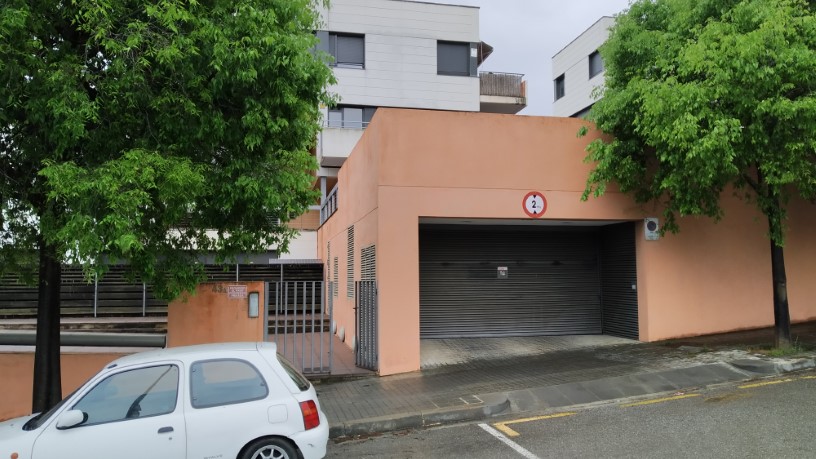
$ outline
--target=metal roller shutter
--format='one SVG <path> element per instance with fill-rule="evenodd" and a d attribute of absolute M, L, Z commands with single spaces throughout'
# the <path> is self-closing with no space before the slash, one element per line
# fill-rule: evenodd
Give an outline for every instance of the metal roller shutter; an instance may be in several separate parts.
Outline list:
<path fill-rule="evenodd" d="M 602 227 L 601 238 L 601 261 L 603 333 L 633 339 L 639 339 L 638 318 L 638 306 L 636 285 L 637 277 L 635 249 L 635 231 L 634 224 L 630 222 Z"/>
<path fill-rule="evenodd" d="M 601 334 L 600 284 L 598 260 L 598 228 L 572 228 L 568 230 L 539 226 L 516 226 L 420 225 L 420 338 L 527 336 L 579 334 Z M 497 267 L 508 267 L 507 279 L 498 279 Z"/>

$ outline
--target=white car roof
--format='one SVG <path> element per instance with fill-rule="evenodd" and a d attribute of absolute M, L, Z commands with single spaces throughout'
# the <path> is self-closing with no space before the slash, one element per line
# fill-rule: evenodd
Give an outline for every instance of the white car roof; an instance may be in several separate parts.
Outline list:
<path fill-rule="evenodd" d="M 183 346 L 140 352 L 122 357 L 105 366 L 109 369 L 113 366 L 136 365 L 161 360 L 179 360 L 184 362 L 206 358 L 227 357 L 236 353 L 250 351 L 261 351 L 265 353 L 276 353 L 277 347 L 275 343 L 267 342 L 230 342 L 226 343 L 219 343 Z"/>

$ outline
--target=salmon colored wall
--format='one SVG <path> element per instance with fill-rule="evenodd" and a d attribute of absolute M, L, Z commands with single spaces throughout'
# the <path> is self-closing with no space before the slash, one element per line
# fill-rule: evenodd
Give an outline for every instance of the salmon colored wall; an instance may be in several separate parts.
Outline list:
<path fill-rule="evenodd" d="M 798 322 L 812 320 L 816 320 L 816 283 L 813 278 L 816 273 L 816 205 L 800 200 L 794 200 L 789 207 L 789 226 L 786 236 L 785 257 L 787 276 L 788 295 L 791 311 L 791 321 Z M 770 247 L 765 253 L 768 264 L 770 264 Z M 770 303 L 765 307 L 771 307 Z"/>
<path fill-rule="evenodd" d="M 320 210 L 310 210 L 305 213 L 297 217 L 286 223 L 286 226 L 292 229 L 301 230 L 315 230 L 319 227 L 320 217 Z"/>
<path fill-rule="evenodd" d="M 373 129 L 371 135 L 364 135 L 358 144 L 359 151 L 345 162 L 338 175 L 338 182 L 354 183 L 338 191 L 338 212 L 325 222 L 318 233 L 318 252 L 327 267 L 326 274 L 329 281 L 333 280 L 334 274 L 333 258 L 338 257 L 338 278 L 337 296 L 333 298 L 333 319 L 336 325 L 336 333 L 343 329 L 345 336 L 345 345 L 352 349 L 355 335 L 354 299 L 347 296 L 347 266 L 348 228 L 354 225 L 354 280 L 360 280 L 360 253 L 362 249 L 371 245 L 377 245 L 379 155 L 378 152 L 380 137 Z M 378 125 L 376 119 L 368 126 L 369 130 Z M 378 264 L 381 257 L 378 245 L 376 249 Z M 331 260 L 328 253 L 328 242 L 331 242 Z"/>
<path fill-rule="evenodd" d="M 380 375 L 419 369 L 419 291 L 418 226 L 421 219 L 437 217 L 477 219 L 531 220 L 522 210 L 522 199 L 529 190 L 544 193 L 549 207 L 540 221 L 554 220 L 637 221 L 638 296 L 641 340 L 647 340 L 769 325 L 772 321 L 770 293 L 769 242 L 765 238 L 766 225 L 751 207 L 726 195 L 726 219 L 715 226 L 709 219 L 683 219 L 680 235 L 668 235 L 657 241 L 644 241 L 642 218 L 661 215 L 661 209 L 638 205 L 611 187 L 603 197 L 582 202 L 580 198 L 591 166 L 583 162 L 586 146 L 598 133 L 579 139 L 576 134 L 583 120 L 474 113 L 380 109 L 339 174 L 338 192 L 341 197 L 338 212 L 321 228 L 320 249 L 325 255 L 325 241 L 332 240 L 332 257 L 339 256 L 342 299 L 344 290 L 345 228 L 369 215 L 377 234 L 377 274 L 379 291 Z M 792 283 L 811 272 L 816 254 L 812 236 L 816 207 L 800 202 L 793 211 L 787 260 L 793 320 L 816 317 L 816 284 L 807 282 Z M 350 310 L 336 317 L 354 321 Z"/>
<path fill-rule="evenodd" d="M 197 344 L 240 341 L 264 341 L 264 308 L 266 304 L 264 296 L 264 282 L 259 282 L 205 283 L 198 286 L 195 294 L 185 299 L 174 300 L 168 306 L 167 347 L 172 347 Z M 229 298 L 229 286 L 246 286 L 247 293 L 259 292 L 259 318 L 248 318 L 248 298 Z"/>
<path fill-rule="evenodd" d="M 689 217 L 680 220 L 680 232 L 657 241 L 638 240 L 638 256 L 639 300 L 642 315 L 647 310 L 648 318 L 641 317 L 641 339 L 655 340 L 769 326 L 773 324 L 773 306 L 770 243 L 767 237 L 767 220 L 752 205 L 725 193 L 721 199 L 726 211 L 726 217 L 715 225 L 709 218 Z M 792 322 L 816 319 L 816 285 L 812 282 L 816 256 L 812 227 L 816 227 L 816 207 L 796 199 L 790 209 L 791 216 L 785 250 L 789 303 Z"/>
<path fill-rule="evenodd" d="M 34 352 L 10 352 L 0 354 L 0 410 L 0 421 L 31 414 L 33 390 Z M 92 353 L 62 353 L 61 367 L 62 373 L 61 380 L 63 397 L 68 395 L 112 361 L 129 353 L 112 352 Z"/>

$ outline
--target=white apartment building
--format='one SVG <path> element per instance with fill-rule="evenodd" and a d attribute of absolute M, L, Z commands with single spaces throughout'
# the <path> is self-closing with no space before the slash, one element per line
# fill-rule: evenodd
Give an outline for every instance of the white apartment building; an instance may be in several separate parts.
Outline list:
<path fill-rule="evenodd" d="M 606 16 L 601 18 L 552 57 L 552 72 L 554 91 L 553 116 L 572 117 L 584 117 L 596 100 L 591 95 L 594 88 L 602 85 L 604 81 L 604 63 L 597 50 L 609 37 L 609 28 L 614 24 L 614 18 Z"/>
<path fill-rule="evenodd" d="M 516 114 L 526 106 L 526 85 L 521 74 L 478 72 L 479 66 L 494 49 L 479 39 L 479 11 L 478 7 L 439 4 L 402 0 L 333 0 L 320 11 L 323 28 L 316 32 L 320 40 L 319 49 L 330 54 L 337 83 L 329 90 L 340 98 L 336 107 L 324 107 L 324 127 L 317 141 L 316 154 L 319 165 L 317 177 L 322 196 L 322 210 L 314 209 L 299 219 L 300 236 L 291 243 L 289 254 L 280 254 L 281 258 L 316 259 L 316 230 L 336 203 L 337 174 L 379 107 L 389 107 Z"/>

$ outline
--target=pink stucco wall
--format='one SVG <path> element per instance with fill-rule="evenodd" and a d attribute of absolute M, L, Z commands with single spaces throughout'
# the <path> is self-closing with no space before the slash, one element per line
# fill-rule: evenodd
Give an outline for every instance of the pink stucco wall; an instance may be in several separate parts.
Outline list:
<path fill-rule="evenodd" d="M 264 341 L 264 309 L 266 302 L 264 296 L 264 282 L 218 282 L 199 284 L 194 294 L 174 300 L 168 306 L 167 347 L 173 347 L 209 343 L 247 341 Z M 259 306 L 258 317 L 248 317 L 248 297 L 249 292 L 257 292 L 259 296 Z M 239 287 L 236 294 L 236 290 L 229 291 L 232 286 Z"/>
<path fill-rule="evenodd" d="M 319 231 L 319 254 L 326 260 L 327 242 L 332 241 L 332 257 L 338 257 L 340 288 L 335 303 L 336 323 L 353 336 L 353 300 L 345 295 L 346 238 L 348 226 L 355 226 L 355 276 L 359 279 L 359 250 L 376 243 L 380 315 L 379 354 L 381 375 L 419 369 L 419 289 L 418 226 L 420 219 L 437 217 L 477 219 L 529 220 L 521 205 L 525 193 L 534 190 L 544 194 L 549 205 L 542 220 L 637 221 L 660 214 L 660 209 L 639 206 L 611 187 L 602 198 L 579 201 L 591 166 L 583 162 L 585 147 L 597 134 L 578 139 L 576 133 L 584 121 L 574 119 L 413 110 L 380 109 L 340 173 L 338 178 L 339 210 Z M 639 223 L 637 241 L 639 318 L 641 339 L 650 340 L 770 325 L 772 321 L 769 244 L 765 235 L 767 225 L 753 208 L 726 195 L 726 218 L 717 225 L 706 219 L 689 218 L 682 221 L 680 235 L 669 235 L 657 241 L 646 241 Z M 814 205 L 798 202 L 791 209 L 788 265 L 792 319 L 803 320 L 816 317 L 816 285 L 806 281 L 816 255 L 812 236 L 816 213 Z"/>
<path fill-rule="evenodd" d="M 32 408 L 33 392 L 34 354 L 33 350 L 22 350 L 13 352 L 0 352 L 0 410 L 0 421 L 30 414 Z M 115 350 L 99 351 L 94 350 L 89 352 L 79 352 L 63 351 L 61 358 L 61 384 L 63 396 L 70 394 L 88 379 L 97 373 L 106 365 L 116 359 L 133 352 L 119 352 Z"/>

